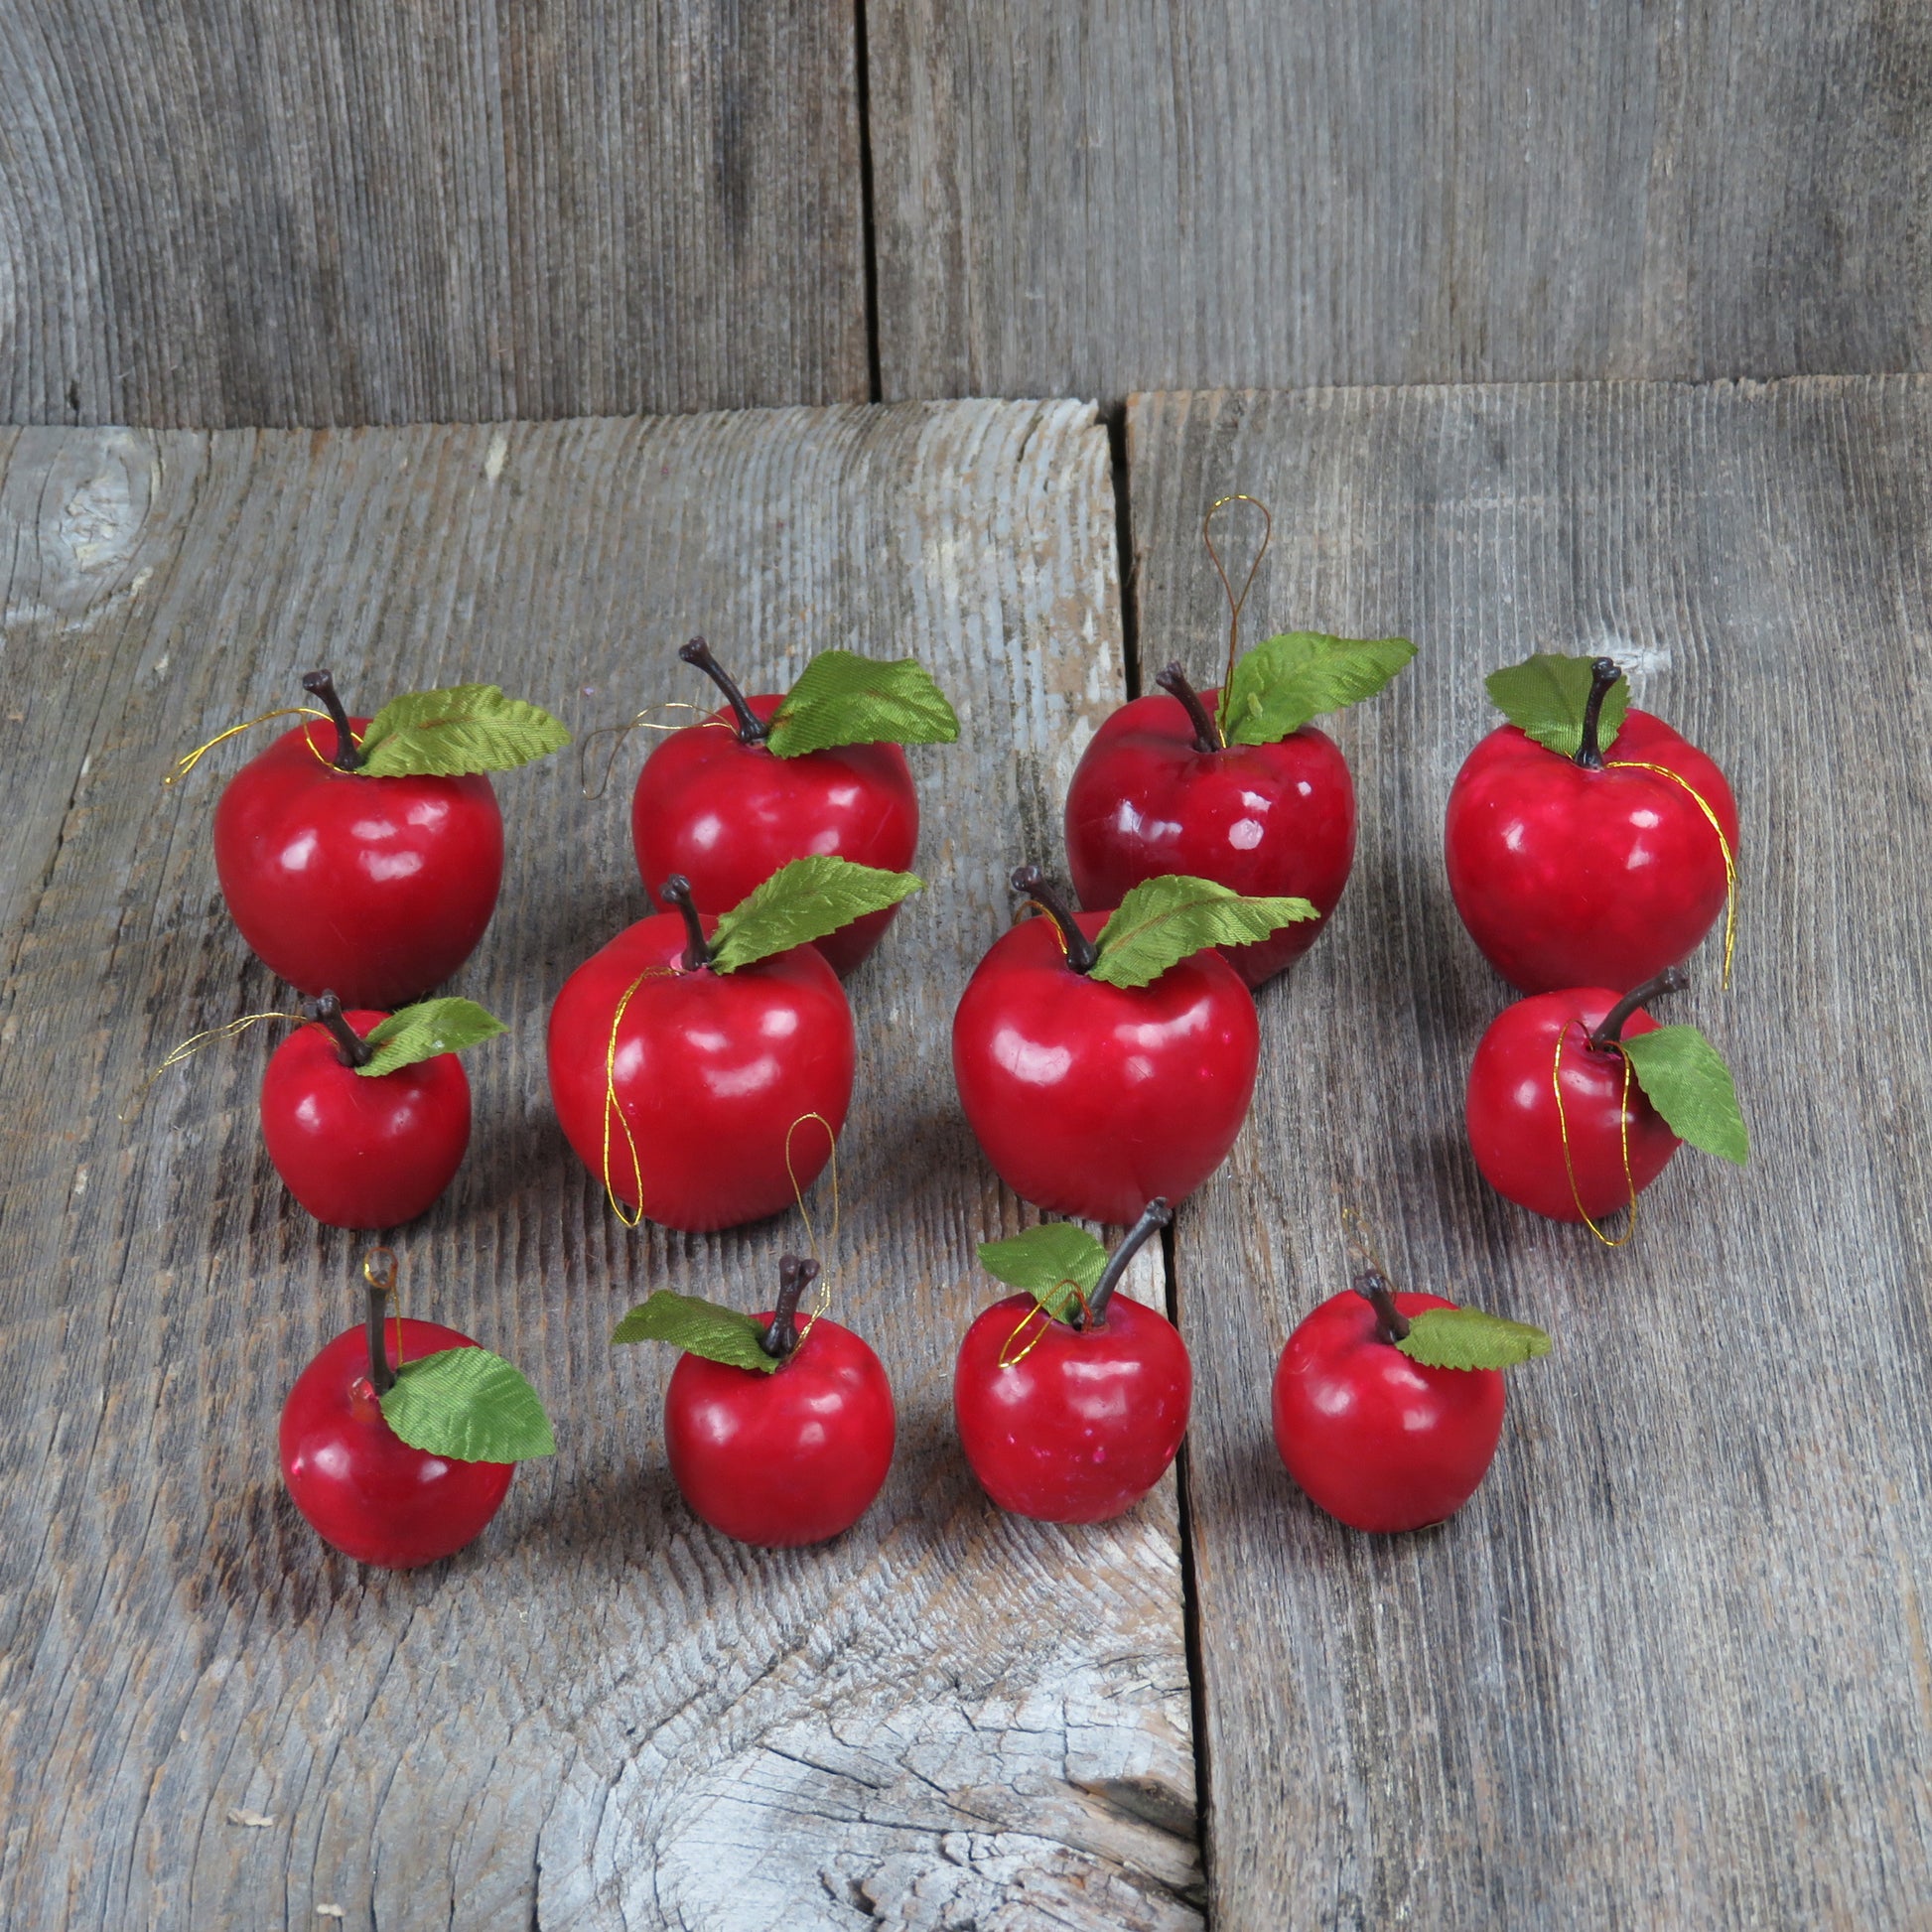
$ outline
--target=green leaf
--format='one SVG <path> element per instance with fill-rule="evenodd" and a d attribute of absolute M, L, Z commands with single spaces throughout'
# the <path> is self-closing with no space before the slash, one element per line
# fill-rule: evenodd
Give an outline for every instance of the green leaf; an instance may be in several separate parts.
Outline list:
<path fill-rule="evenodd" d="M 1651 1032 L 1625 1037 L 1618 1043 L 1646 1096 L 1676 1136 L 1701 1149 L 1741 1166 L 1748 1162 L 1748 1133 L 1740 1111 L 1730 1070 L 1713 1044 L 1694 1026 L 1662 1026 Z"/>
<path fill-rule="evenodd" d="M 811 856 L 787 863 L 718 921 L 711 939 L 713 969 L 724 974 L 838 930 L 860 916 L 892 906 L 924 886 L 916 875 L 876 869 L 831 856 Z"/>
<path fill-rule="evenodd" d="M 365 1037 L 365 1042 L 376 1049 L 370 1062 L 354 1070 L 365 1076 L 380 1076 L 443 1053 L 457 1051 L 506 1032 L 504 1025 L 474 1001 L 453 997 L 429 1000 L 400 1010 L 382 1020 Z"/>
<path fill-rule="evenodd" d="M 886 742 L 900 744 L 951 743 L 959 737 L 957 716 L 928 673 L 912 658 L 881 662 L 835 647 L 814 656 L 773 715 L 766 743 L 775 757 L 790 758 L 843 745 Z"/>
<path fill-rule="evenodd" d="M 1063 1318 L 1076 1301 L 1070 1283 L 1089 1295 L 1097 1286 L 1108 1259 L 1107 1250 L 1093 1235 L 1073 1223 L 1044 1223 L 1008 1240 L 980 1244 L 979 1261 L 996 1280 L 1033 1293 L 1042 1308 L 1056 1318 Z"/>
<path fill-rule="evenodd" d="M 760 1342 L 765 1328 L 754 1317 L 703 1299 L 659 1290 L 622 1318 L 611 1336 L 614 1344 L 652 1340 L 664 1341 L 708 1360 L 769 1374 L 781 1365 L 778 1359 L 766 1354 Z"/>
<path fill-rule="evenodd" d="M 1592 684 L 1591 658 L 1540 653 L 1516 665 L 1497 670 L 1486 678 L 1486 690 L 1500 711 L 1537 743 L 1573 759 L 1581 747 L 1586 707 Z M 1598 716 L 1598 748 L 1606 752 L 1616 737 L 1627 711 L 1629 696 L 1627 679 L 1619 677 L 1606 693 Z"/>
<path fill-rule="evenodd" d="M 361 773 L 374 776 L 419 775 L 462 775 L 513 768 L 559 750 L 571 742 L 570 734 L 560 722 L 536 705 L 506 698 L 495 684 L 471 684 L 405 695 L 384 706 L 370 722 L 361 742 Z"/>
<path fill-rule="evenodd" d="M 1344 708 L 1379 693 L 1416 654 L 1416 646 L 1407 638 L 1351 639 L 1311 632 L 1292 632 L 1265 639 L 1237 661 L 1219 720 L 1229 744 L 1264 745 L 1280 741 L 1319 715 Z"/>
<path fill-rule="evenodd" d="M 555 1453 L 554 1436 L 535 1389 L 511 1363 L 482 1347 L 460 1346 L 435 1353 L 399 1367 L 394 1385 L 379 1399 L 385 1420 L 403 1443 L 427 1452 L 459 1460 L 509 1462 Z"/>
<path fill-rule="evenodd" d="M 1244 897 L 1211 881 L 1182 875 L 1166 875 L 1145 882 L 1130 891 L 1099 933 L 1096 943 L 1100 957 L 1088 977 L 1103 983 L 1123 987 L 1146 986 L 1180 961 L 1208 946 L 1245 944 L 1264 939 L 1286 924 L 1318 917 L 1315 907 L 1305 898 L 1289 897 Z"/>
<path fill-rule="evenodd" d="M 1477 1311 L 1464 1309 L 1429 1309 L 1412 1317 L 1409 1334 L 1394 1345 L 1421 1365 L 1455 1370 L 1502 1369 L 1549 1353 L 1552 1340 L 1542 1328 Z"/>

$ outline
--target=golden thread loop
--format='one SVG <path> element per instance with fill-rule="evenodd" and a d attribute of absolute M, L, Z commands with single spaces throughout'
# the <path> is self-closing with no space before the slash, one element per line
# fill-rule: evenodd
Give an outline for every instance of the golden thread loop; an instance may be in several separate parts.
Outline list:
<path fill-rule="evenodd" d="M 1677 772 L 1661 764 L 1636 759 L 1612 759 L 1605 762 L 1605 769 L 1630 768 L 1642 769 L 1669 779 L 1686 791 L 1706 817 L 1719 841 L 1725 877 L 1725 925 L 1721 989 L 1729 990 L 1737 920 L 1737 887 L 1734 855 L 1716 812 L 1702 794 Z"/>
<path fill-rule="evenodd" d="M 801 1345 L 818 1318 L 828 1311 L 831 1299 L 831 1280 L 792 1161 L 791 1150 L 792 1137 L 800 1126 L 815 1121 L 826 1131 L 829 1147 L 828 1165 L 832 1206 L 831 1224 L 825 1246 L 836 1251 L 841 1212 L 836 1134 L 823 1116 L 815 1111 L 796 1117 L 787 1129 L 784 1144 L 785 1165 L 812 1257 L 819 1265 L 819 1287 L 816 1303 L 807 1320 L 797 1335 Z"/>
<path fill-rule="evenodd" d="M 1222 584 L 1230 609 L 1228 657 L 1215 716 L 1216 731 L 1225 745 L 1227 715 L 1231 687 L 1238 655 L 1239 626 L 1243 608 L 1272 538 L 1272 514 L 1260 500 L 1242 491 L 1217 498 L 1203 518 L 1201 529 L 1202 539 Z M 1226 569 L 1211 537 L 1211 523 L 1222 507 L 1235 502 L 1252 503 L 1264 518 L 1264 533 L 1239 596 L 1234 593 Z"/>
<path fill-rule="evenodd" d="M 611 772 L 625 738 L 636 729 L 673 733 L 694 728 L 692 723 L 664 724 L 651 722 L 652 712 L 671 709 L 703 714 L 706 707 L 681 701 L 659 701 L 642 709 L 624 725 L 599 727 L 578 740 L 579 788 L 586 799 L 600 799 L 607 790 Z M 594 790 L 589 783 L 590 755 L 592 746 L 607 738 L 611 740 L 611 747 Z M 704 720 L 699 724 L 712 723 L 730 729 L 724 720 Z"/>
<path fill-rule="evenodd" d="M 299 1025 L 304 1023 L 302 1015 L 272 1011 L 250 1014 L 194 1035 L 176 1046 L 145 1079 L 116 1117 L 118 1124 L 127 1125 L 139 1112 L 149 1091 L 164 1073 L 183 1062 L 206 1045 L 219 1039 L 232 1038 L 253 1025 L 267 1020 L 286 1020 Z"/>
<path fill-rule="evenodd" d="M 1016 927 L 1028 916 L 1042 916 L 1047 919 L 1061 950 L 1063 958 L 1069 957 L 1069 949 L 1065 933 L 1049 908 L 1036 898 L 1030 897 L 1025 899 L 1015 909 L 1011 923 Z"/>
<path fill-rule="evenodd" d="M 1624 1233 L 1614 1238 L 1604 1233 L 1584 1207 L 1575 1174 L 1561 1082 L 1564 1041 L 1570 1022 L 1558 1034 L 1553 1070 L 1553 1082 L 1561 1143 L 1573 1200 L 1586 1225 L 1604 1246 L 1618 1248 L 1629 1243 L 1637 1229 L 1639 1198 L 1630 1161 L 1628 1136 L 1631 1069 L 1627 1056 L 1618 1052 L 1622 1064 L 1622 1083 L 1619 1102 L 1619 1120 L 1622 1160 L 1629 1195 L 1629 1221 Z"/>
<path fill-rule="evenodd" d="M 645 1218 L 642 1206 L 643 1181 L 640 1159 L 635 1142 L 615 1088 L 615 1065 L 620 1025 L 631 999 L 645 980 L 672 976 L 672 968 L 654 966 L 639 973 L 624 990 L 614 1013 L 607 1046 L 605 1107 L 603 1118 L 601 1173 L 608 1201 L 623 1227 L 634 1230 Z M 629 1151 L 638 1200 L 635 1211 L 628 1211 L 616 1194 L 611 1173 L 611 1116 L 615 1111 Z"/>
<path fill-rule="evenodd" d="M 1048 1333 L 1056 1317 L 1045 1298 L 1035 1292 L 1034 1303 L 1011 1332 L 996 1358 L 996 1365 L 1004 1370 L 1019 1366 Z M 1063 1277 L 1046 1290 L 1048 1297 L 1062 1288 L 1071 1289 L 1081 1308 L 1084 1321 L 1091 1319 L 1091 1306 L 1081 1285 L 1067 1277 Z M 1009 1351 L 1035 1316 L 1041 1317 L 1038 1329 L 1019 1352 L 1009 1358 Z"/>
<path fill-rule="evenodd" d="M 228 739 L 262 724 L 280 718 L 298 716 L 329 721 L 329 713 L 310 707 L 283 707 L 263 714 L 227 729 L 184 757 L 162 780 L 163 786 L 171 786 L 189 774 L 206 755 Z M 312 740 L 307 740 L 318 758 L 322 757 Z"/>

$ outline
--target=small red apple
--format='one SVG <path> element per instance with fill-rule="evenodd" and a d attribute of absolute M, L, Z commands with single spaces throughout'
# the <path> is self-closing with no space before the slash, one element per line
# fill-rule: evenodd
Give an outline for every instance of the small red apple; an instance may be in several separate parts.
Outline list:
<path fill-rule="evenodd" d="M 728 702 L 701 725 L 667 736 L 646 759 L 632 795 L 633 844 L 645 888 L 672 875 L 687 878 L 700 912 L 725 913 L 790 861 L 809 856 L 837 856 L 878 870 L 904 871 L 915 857 L 919 819 L 916 792 L 902 744 L 953 741 L 959 733 L 951 708 L 916 661 L 880 662 L 835 649 L 817 654 L 788 693 L 747 696 L 699 637 L 678 654 L 717 683 Z M 873 952 L 897 909 L 889 904 L 817 939 L 815 946 L 842 978 Z"/>
<path fill-rule="evenodd" d="M 1288 1472 L 1318 1506 L 1352 1528 L 1381 1534 L 1425 1527 L 1449 1517 L 1472 1495 L 1493 1459 L 1506 1408 L 1502 1367 L 1548 1351 L 1549 1340 L 1540 1329 L 1467 1311 L 1430 1293 L 1392 1294 L 1382 1275 L 1372 1270 L 1303 1318 L 1283 1350 L 1273 1384 L 1274 1436 Z"/>

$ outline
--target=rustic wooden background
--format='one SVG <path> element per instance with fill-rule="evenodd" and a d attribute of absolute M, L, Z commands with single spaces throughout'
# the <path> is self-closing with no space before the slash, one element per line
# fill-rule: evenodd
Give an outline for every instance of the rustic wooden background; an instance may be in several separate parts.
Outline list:
<path fill-rule="evenodd" d="M 1912 1923 L 1932 1891 L 1924 1077 L 1902 1023 L 1921 994 L 1928 462 L 1932 439 L 1932 19 L 1893 0 L 1514 0 L 757 8 L 722 1 L 460 0 L 446 8 L 0 0 L 0 1038 L 10 1117 L 0 1156 L 0 1923 L 35 1927 L 417 1926 L 1151 1926 Z M 519 1030 L 477 1055 L 479 1140 L 453 1194 L 404 1242 L 413 1294 L 528 1365 L 560 1415 L 560 1459 L 525 1471 L 484 1543 L 430 1576 L 384 1579 L 325 1557 L 282 1500 L 268 1456 L 282 1390 L 345 1303 L 354 1246 L 289 1211 L 252 1128 L 259 1034 L 170 1078 L 131 1131 L 113 1117 L 139 1072 L 185 1033 L 275 1000 L 224 926 L 204 837 L 216 772 L 163 795 L 166 760 L 329 657 L 350 686 L 496 674 L 585 726 L 665 694 L 671 648 L 699 626 L 772 677 L 824 642 L 924 654 L 963 702 L 968 744 L 921 755 L 932 887 L 854 989 L 873 1057 L 847 1143 L 847 1306 L 895 1370 L 903 1452 L 878 1512 L 832 1551 L 758 1559 L 698 1530 L 668 1491 L 654 1420 L 664 1364 L 606 1351 L 609 1320 L 658 1281 L 752 1291 L 787 1234 L 622 1237 L 549 1125 L 536 1038 L 556 981 L 636 906 L 618 802 L 584 800 L 561 765 L 505 780 L 514 858 L 503 909 L 466 982 Z M 1179 1478 L 1114 1530 L 1062 1536 L 990 1513 L 950 1450 L 943 1365 L 977 1283 L 971 1242 L 1028 1217 L 974 1160 L 943 1077 L 943 1023 L 1014 856 L 1055 857 L 1059 790 L 1084 735 L 1156 653 L 1209 663 L 1218 597 L 1194 537 L 1206 500 L 1237 487 L 1277 509 L 1258 621 L 1409 630 L 1424 653 L 1391 694 L 1339 725 L 1363 796 L 1363 857 L 1331 936 L 1262 1007 L 1269 1052 L 1251 1130 L 1138 1292 L 1171 1297 L 1197 1352 L 1198 1415 Z M 1452 1129 L 1466 1052 L 1502 997 L 1447 908 L 1435 840 L 1453 763 L 1484 725 L 1480 673 L 1531 647 L 1631 649 L 1650 697 L 1726 761 L 1746 815 L 1738 989 L 1693 1001 L 1739 1066 L 1759 1153 L 1743 1176 L 1683 1156 L 1637 1248 L 1610 1257 L 1484 1194 Z M 1315 1517 L 1277 1471 L 1264 1434 L 1267 1367 L 1297 1312 L 1342 1280 L 1341 1208 L 1359 1208 L 1393 1267 L 1557 1326 L 1558 1353 L 1520 1376 L 1495 1476 L 1449 1529 L 1371 1547 Z"/>

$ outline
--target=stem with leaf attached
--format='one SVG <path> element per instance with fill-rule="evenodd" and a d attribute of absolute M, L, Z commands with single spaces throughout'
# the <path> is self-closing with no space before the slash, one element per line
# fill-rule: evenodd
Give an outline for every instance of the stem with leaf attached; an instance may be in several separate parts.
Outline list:
<path fill-rule="evenodd" d="M 771 1320 L 759 1344 L 768 1356 L 783 1362 L 796 1349 L 799 1339 L 796 1317 L 797 1307 L 804 1292 L 820 1273 L 819 1263 L 787 1253 L 779 1261 L 780 1288 Z"/>
<path fill-rule="evenodd" d="M 1200 697 L 1186 677 L 1178 661 L 1173 661 L 1156 675 L 1155 683 L 1182 704 L 1194 729 L 1193 747 L 1197 752 L 1210 755 L 1227 749 L 1218 729 Z"/>
<path fill-rule="evenodd" d="M 1036 902 L 1058 926 L 1064 945 L 1067 965 L 1075 972 L 1084 975 L 1090 972 L 1098 960 L 1098 951 L 1094 943 L 1081 929 L 1070 905 L 1056 888 L 1050 885 L 1037 867 L 1028 865 L 1015 869 L 1009 878 L 1012 890 Z"/>
<path fill-rule="evenodd" d="M 659 889 L 658 897 L 673 906 L 682 916 L 686 929 L 688 942 L 681 963 L 685 971 L 696 971 L 709 965 L 712 957 L 711 948 L 704 934 L 700 917 L 693 901 L 691 885 L 685 876 L 674 874 L 667 878 Z"/>
<path fill-rule="evenodd" d="M 758 718 L 741 687 L 716 659 L 703 637 L 693 637 L 678 653 L 681 660 L 703 671 L 720 689 L 738 719 L 737 735 L 741 744 L 752 746 L 763 744 L 768 736 L 767 726 Z"/>
<path fill-rule="evenodd" d="M 1149 1202 L 1112 1254 L 1083 1311 L 1077 1310 L 1068 1324 L 1088 1331 L 1104 1326 L 1107 1309 L 1116 1289 L 1136 1255 L 1153 1233 L 1173 1222 L 1173 1211 L 1166 1198 L 1158 1196 Z"/>
<path fill-rule="evenodd" d="M 369 1380 L 378 1397 L 394 1386 L 396 1375 L 387 1360 L 384 1328 L 387 1287 L 370 1281 L 366 1293 L 366 1327 L 369 1361 Z"/>
<path fill-rule="evenodd" d="M 1587 1046 L 1596 1051 L 1612 1050 L 1617 1046 L 1624 1026 L 1633 1014 L 1658 995 L 1683 991 L 1689 986 L 1689 976 L 1682 968 L 1673 966 L 1635 988 L 1614 1005 L 1587 1039 Z"/>
<path fill-rule="evenodd" d="M 303 688 L 322 703 L 333 722 L 337 735 L 337 750 L 333 762 L 338 769 L 347 772 L 355 771 L 363 761 L 361 753 L 354 741 L 348 715 L 334 685 L 332 675 L 327 669 L 309 672 L 302 679 Z"/>
<path fill-rule="evenodd" d="M 1586 769 L 1601 770 L 1604 762 L 1598 741 L 1600 712 L 1607 694 L 1623 674 L 1619 666 L 1608 657 L 1598 657 L 1591 662 L 1592 683 L 1586 705 L 1579 748 L 1573 762 Z"/>
<path fill-rule="evenodd" d="M 375 1052 L 346 1021 L 339 997 L 332 991 L 326 991 L 317 998 L 303 1002 L 305 1017 L 313 1023 L 322 1025 L 335 1040 L 342 1063 L 348 1068 L 359 1068 L 368 1064 Z"/>
<path fill-rule="evenodd" d="M 1411 1328 L 1410 1320 L 1397 1309 L 1390 1286 L 1378 1270 L 1371 1269 L 1356 1278 L 1353 1284 L 1354 1291 L 1368 1300 L 1376 1312 L 1378 1331 L 1381 1339 L 1392 1345 L 1406 1338 Z"/>

